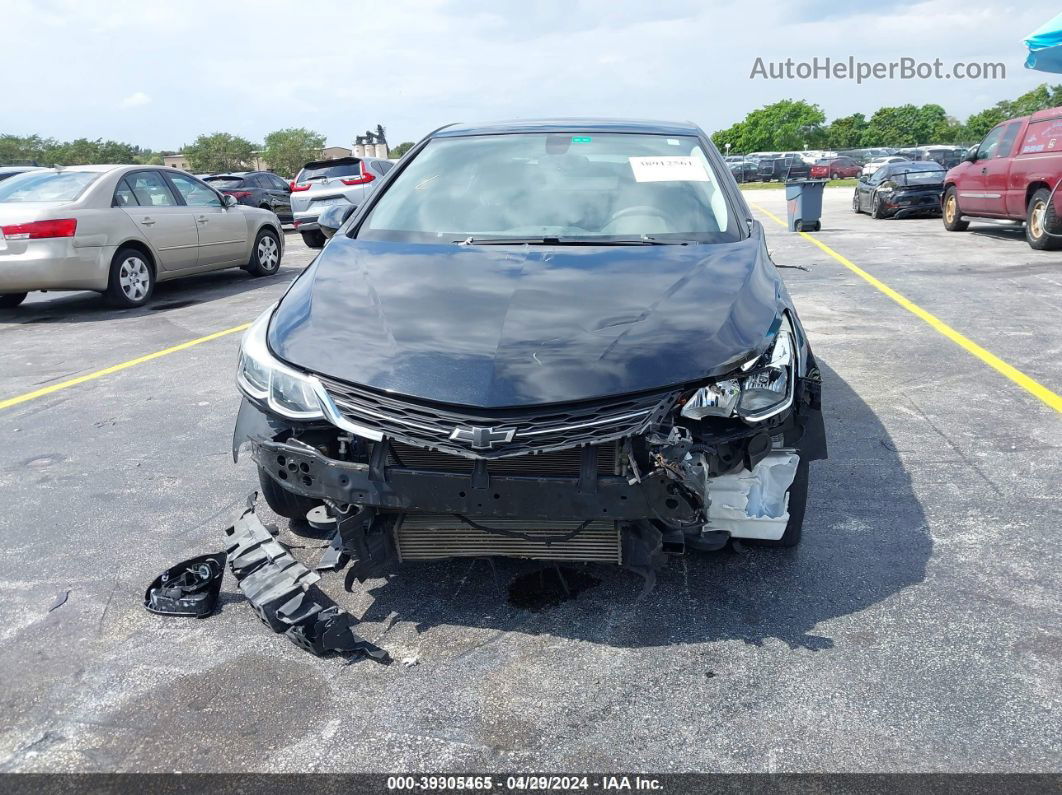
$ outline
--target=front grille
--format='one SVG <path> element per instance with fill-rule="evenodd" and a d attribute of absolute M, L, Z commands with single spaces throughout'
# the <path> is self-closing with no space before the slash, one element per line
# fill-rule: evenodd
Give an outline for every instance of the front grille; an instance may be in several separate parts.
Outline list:
<path fill-rule="evenodd" d="M 500 459 L 487 460 L 487 471 L 489 475 L 509 476 L 576 477 L 580 475 L 583 453 L 583 448 L 569 448 L 567 449 Z M 457 456 L 447 452 L 413 446 L 392 440 L 388 455 L 388 465 L 427 470 L 466 473 L 472 473 L 475 463 L 473 459 Z M 597 473 L 604 475 L 617 474 L 622 446 L 617 442 L 608 442 L 597 447 Z"/>
<path fill-rule="evenodd" d="M 501 458 L 612 441 L 639 433 L 652 423 L 660 421 L 675 403 L 677 392 L 669 390 L 566 404 L 555 404 L 525 408 L 474 409 L 436 404 L 388 395 L 317 375 L 339 411 L 353 423 L 379 432 L 388 437 L 419 447 L 427 447 L 470 458 Z M 510 442 L 497 442 L 492 449 L 472 449 L 472 444 L 449 439 L 454 430 L 474 428 L 514 429 Z"/>
<path fill-rule="evenodd" d="M 574 537 L 564 540 L 582 523 L 575 521 L 532 521 L 512 519 L 485 519 L 477 523 L 484 527 L 528 534 L 529 539 L 495 533 L 469 525 L 456 517 L 448 515 L 411 513 L 403 515 L 394 531 L 397 550 L 401 561 L 426 560 L 459 557 L 507 557 L 555 561 L 589 561 L 620 564 L 622 560 L 620 531 L 616 523 L 609 521 L 592 521 Z"/>

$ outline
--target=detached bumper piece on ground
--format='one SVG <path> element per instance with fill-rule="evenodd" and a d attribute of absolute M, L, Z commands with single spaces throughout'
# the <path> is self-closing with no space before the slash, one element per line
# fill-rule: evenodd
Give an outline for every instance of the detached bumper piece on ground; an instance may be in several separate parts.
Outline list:
<path fill-rule="evenodd" d="M 253 502 L 226 532 L 230 567 L 239 584 L 239 588 L 264 623 L 276 632 L 284 634 L 299 646 L 319 656 L 335 653 L 355 659 L 364 655 L 384 664 L 391 662 L 388 653 L 359 636 L 353 631 L 358 622 L 353 616 L 343 611 L 314 585 L 319 580 L 319 576 L 294 559 L 285 547 L 278 542 L 255 514 Z"/>
<path fill-rule="evenodd" d="M 247 508 L 226 531 L 227 551 L 191 559 L 172 567 L 158 577 L 147 590 L 144 603 L 147 610 L 159 614 L 206 617 L 214 612 L 220 591 L 226 560 L 238 582 L 238 588 L 264 623 L 278 633 L 282 633 L 296 644 L 318 656 L 341 655 L 352 661 L 365 656 L 387 665 L 392 661 L 387 652 L 356 634 L 357 618 L 342 610 L 314 585 L 321 577 L 293 558 L 255 514 L 256 493 L 250 498 Z"/>
<path fill-rule="evenodd" d="M 223 577 L 226 558 L 224 552 L 198 557 L 185 561 L 163 572 L 149 587 L 145 595 L 144 606 L 151 612 L 168 615 L 193 616 L 201 619 L 210 616 L 215 610 Z"/>

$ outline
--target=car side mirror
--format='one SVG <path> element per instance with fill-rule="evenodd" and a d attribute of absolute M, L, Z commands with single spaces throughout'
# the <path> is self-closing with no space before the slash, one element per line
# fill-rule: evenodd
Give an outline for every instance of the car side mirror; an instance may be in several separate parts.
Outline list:
<path fill-rule="evenodd" d="M 327 208 L 322 212 L 318 218 L 318 225 L 322 233 L 327 238 L 332 238 L 335 233 L 346 221 L 356 209 L 356 205 L 350 204 L 343 205 L 334 205 Z"/>
<path fill-rule="evenodd" d="M 232 195 L 227 194 L 223 194 L 223 205 L 227 208 L 237 206 L 238 202 Z"/>
<path fill-rule="evenodd" d="M 978 158 L 978 146 L 976 145 L 971 147 L 967 150 L 963 159 L 964 162 L 976 162 Z"/>

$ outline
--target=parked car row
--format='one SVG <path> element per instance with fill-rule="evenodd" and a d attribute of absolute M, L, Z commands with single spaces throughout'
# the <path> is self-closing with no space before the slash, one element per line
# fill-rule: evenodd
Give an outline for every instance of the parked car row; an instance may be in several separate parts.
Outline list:
<path fill-rule="evenodd" d="M 898 155 L 876 158 L 865 166 L 853 196 L 852 209 L 858 213 L 868 213 L 875 218 L 900 218 L 914 215 L 941 214 L 946 229 L 953 232 L 967 231 L 972 218 L 1024 223 L 1026 239 L 1032 248 L 1042 250 L 1062 250 L 1062 196 L 1055 195 L 1062 180 L 1062 106 L 1000 123 L 988 133 L 982 141 L 965 152 L 961 162 L 948 169 L 933 157 L 917 160 L 905 159 Z"/>
<path fill-rule="evenodd" d="M 186 172 L 171 168 L 134 165 L 87 165 L 26 170 L 0 182 L 0 308 L 17 307 L 32 290 L 93 290 L 104 294 L 119 307 L 139 307 L 148 302 L 157 282 L 224 268 L 242 268 L 257 277 L 277 273 L 284 248 L 282 227 L 274 211 L 238 204 L 236 199 Z"/>

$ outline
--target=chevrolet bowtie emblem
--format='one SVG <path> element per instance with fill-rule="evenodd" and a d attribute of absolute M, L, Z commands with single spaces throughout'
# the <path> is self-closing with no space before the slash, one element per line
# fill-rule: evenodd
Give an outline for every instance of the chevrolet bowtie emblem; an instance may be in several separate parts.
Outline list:
<path fill-rule="evenodd" d="M 483 450 L 490 449 L 496 446 L 510 442 L 513 438 L 516 429 L 501 427 L 497 428 L 489 427 L 463 427 L 459 426 L 454 429 L 449 438 L 454 441 L 465 443 L 470 445 L 472 449 Z"/>

